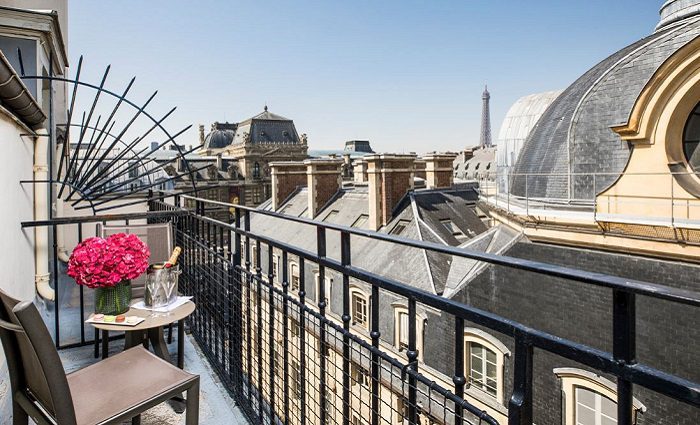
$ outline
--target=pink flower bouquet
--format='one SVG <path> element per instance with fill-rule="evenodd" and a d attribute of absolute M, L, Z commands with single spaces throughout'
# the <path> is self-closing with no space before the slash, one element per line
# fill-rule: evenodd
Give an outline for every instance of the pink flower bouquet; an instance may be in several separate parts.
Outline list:
<path fill-rule="evenodd" d="M 146 244 L 133 234 L 117 233 L 105 239 L 98 237 L 88 238 L 76 246 L 69 260 L 67 274 L 75 279 L 76 283 L 91 288 L 106 288 L 115 286 L 122 281 L 134 279 L 146 271 L 150 255 L 150 251 Z"/>

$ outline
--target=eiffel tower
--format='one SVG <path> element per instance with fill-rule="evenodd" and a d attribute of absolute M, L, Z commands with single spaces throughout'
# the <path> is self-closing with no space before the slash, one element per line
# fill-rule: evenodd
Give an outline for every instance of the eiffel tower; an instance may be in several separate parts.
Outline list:
<path fill-rule="evenodd" d="M 480 148 L 492 147 L 491 129 L 490 116 L 490 108 L 489 104 L 490 100 L 490 94 L 488 90 L 486 85 L 483 93 L 482 98 L 483 103 L 482 110 L 481 126 L 480 141 Z"/>

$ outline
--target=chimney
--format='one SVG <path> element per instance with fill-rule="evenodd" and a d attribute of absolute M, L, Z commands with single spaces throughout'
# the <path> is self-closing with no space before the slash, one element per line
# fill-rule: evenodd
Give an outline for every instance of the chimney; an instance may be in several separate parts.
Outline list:
<path fill-rule="evenodd" d="M 343 161 L 339 159 L 310 159 L 303 162 L 306 166 L 308 195 L 308 211 L 307 216 L 310 218 L 315 218 L 320 209 L 326 205 L 331 198 L 342 186 L 342 173 L 341 166 Z"/>
<path fill-rule="evenodd" d="M 200 145 L 204 145 L 205 139 L 204 125 L 199 124 L 199 141 Z"/>
<path fill-rule="evenodd" d="M 415 177 L 417 177 L 425 180 L 426 178 L 426 161 L 421 158 L 417 158 L 415 162 Z"/>
<path fill-rule="evenodd" d="M 272 210 L 277 211 L 283 201 L 296 190 L 297 187 L 306 185 L 307 181 L 306 170 L 306 165 L 302 162 L 273 162 L 269 163 L 271 174 L 272 202 Z"/>
<path fill-rule="evenodd" d="M 159 143 L 157 142 L 151 142 L 151 151 L 156 151 L 158 149 L 159 145 Z"/>
<path fill-rule="evenodd" d="M 368 163 L 367 169 L 369 185 L 369 222 L 371 230 L 377 230 L 388 223 L 392 218 L 393 210 L 404 195 L 413 188 L 413 181 L 415 173 L 416 154 L 376 154 L 363 157 Z"/>
<path fill-rule="evenodd" d="M 354 182 L 359 183 L 365 183 L 368 181 L 367 168 L 367 162 L 363 159 L 358 159 L 353 162 L 353 170 Z"/>
<path fill-rule="evenodd" d="M 453 166 L 454 161 L 457 156 L 455 153 L 433 153 L 422 157 L 425 161 L 425 168 L 426 184 L 428 189 L 447 188 L 451 187 L 454 183 Z"/>

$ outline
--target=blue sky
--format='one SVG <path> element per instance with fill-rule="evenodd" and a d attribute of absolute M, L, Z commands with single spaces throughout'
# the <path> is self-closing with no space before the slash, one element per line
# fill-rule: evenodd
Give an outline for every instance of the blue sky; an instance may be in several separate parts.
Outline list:
<path fill-rule="evenodd" d="M 120 91 L 132 76 L 138 77 L 130 98 L 144 101 L 155 89 L 160 91 L 152 110 L 157 114 L 177 105 L 179 110 L 165 122 L 174 132 L 188 124 L 209 126 L 212 121 L 240 121 L 261 111 L 266 102 L 272 112 L 294 119 L 299 132 L 308 134 L 311 149 L 341 149 L 345 139 L 370 139 L 376 151 L 393 152 L 456 150 L 478 143 L 483 84 L 487 83 L 492 96 L 492 130 L 495 138 L 507 109 L 521 95 L 564 88 L 597 62 L 622 47 L 654 31 L 661 0 L 561 0 L 361 1 L 191 1 L 129 0 L 109 1 L 69 0 L 69 54 L 75 69 L 79 55 L 84 54 L 83 76 L 98 81 L 106 64 L 112 64 L 108 86 Z M 198 141 L 194 128 L 177 140 L 188 145 Z"/>

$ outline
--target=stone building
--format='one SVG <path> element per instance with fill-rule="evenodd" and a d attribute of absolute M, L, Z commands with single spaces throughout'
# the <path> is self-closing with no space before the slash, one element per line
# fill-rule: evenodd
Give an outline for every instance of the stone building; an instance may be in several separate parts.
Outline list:
<path fill-rule="evenodd" d="M 196 168 L 209 163 L 210 167 L 196 173 L 197 187 L 202 190 L 198 195 L 205 198 L 250 206 L 258 206 L 271 196 L 271 182 L 270 163 L 276 161 L 296 161 L 306 159 L 308 150 L 306 134 L 299 135 L 292 120 L 269 112 L 266 105 L 263 112 L 239 123 L 213 123 L 210 132 L 205 134 L 204 127 L 200 125 L 199 134 L 201 149 L 195 154 L 188 156 L 187 160 Z M 190 187 L 189 176 L 178 180 L 176 187 L 184 189 Z M 177 172 L 182 164 L 168 168 L 171 173 Z"/>

